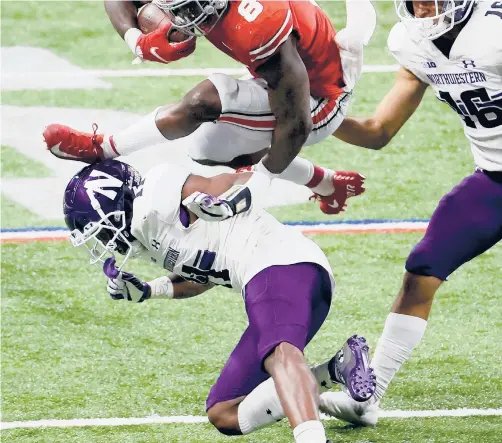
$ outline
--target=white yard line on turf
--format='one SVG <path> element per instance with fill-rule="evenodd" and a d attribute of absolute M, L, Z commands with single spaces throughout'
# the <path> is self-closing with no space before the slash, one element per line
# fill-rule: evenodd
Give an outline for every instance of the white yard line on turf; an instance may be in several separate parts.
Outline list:
<path fill-rule="evenodd" d="M 188 416 L 153 416 L 137 418 L 105 418 L 83 419 L 57 420 L 18 421 L 10 422 L 2 422 L 0 427 L 1 429 L 32 428 L 54 428 L 112 426 L 148 425 L 153 424 L 191 424 L 208 423 L 207 416 Z M 450 417 L 491 416 L 502 416 L 502 409 L 455 409 L 453 410 L 423 410 L 409 411 L 401 410 L 387 411 L 383 410 L 379 413 L 380 418 L 409 418 Z M 328 417 L 324 417 L 324 419 L 333 419 Z"/>
<path fill-rule="evenodd" d="M 230 75 L 244 75 L 250 72 L 243 68 L 214 68 L 170 69 L 166 68 L 162 69 L 157 69 L 145 68 L 143 69 L 133 69 L 117 70 L 81 69 L 77 71 L 59 72 L 40 72 L 2 73 L 2 78 L 6 80 L 13 78 L 18 79 L 36 77 L 38 82 L 42 78 L 54 79 L 58 77 L 62 78 L 67 77 L 98 77 L 105 78 L 128 77 L 149 77 L 200 76 L 208 76 L 214 73 L 220 73 Z M 399 65 L 365 65 L 362 72 L 373 73 L 377 73 L 394 72 L 398 70 Z"/>

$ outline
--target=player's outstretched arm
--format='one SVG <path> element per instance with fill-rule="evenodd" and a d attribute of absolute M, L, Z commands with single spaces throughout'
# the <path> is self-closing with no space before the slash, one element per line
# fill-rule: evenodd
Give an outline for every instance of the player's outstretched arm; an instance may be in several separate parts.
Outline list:
<path fill-rule="evenodd" d="M 108 278 L 107 287 L 107 291 L 113 300 L 124 300 L 136 303 L 141 303 L 147 300 L 156 299 L 181 299 L 194 297 L 214 287 L 214 284 L 203 285 L 187 281 L 172 272 L 167 276 L 163 276 L 148 282 L 144 281 L 133 274 L 117 269 L 114 256 L 106 259 L 103 265 L 103 272 Z"/>
<path fill-rule="evenodd" d="M 310 84 L 306 68 L 298 53 L 296 45 L 296 37 L 292 33 L 288 39 L 280 48 L 279 52 L 273 56 L 257 69 L 257 73 L 268 82 L 268 92 L 271 109 L 276 118 L 276 126 L 274 131 L 270 150 L 263 159 L 262 163 L 268 171 L 274 174 L 280 174 L 293 160 L 297 156 L 312 130 L 312 122 L 310 110 Z"/>
<path fill-rule="evenodd" d="M 401 67 L 396 76 L 396 82 L 378 106 L 373 116 L 368 118 L 346 117 L 338 129 L 333 135 L 345 142 L 366 148 L 378 150 L 386 146 L 416 110 L 424 95 L 427 85 L 420 80 L 406 68 Z"/>

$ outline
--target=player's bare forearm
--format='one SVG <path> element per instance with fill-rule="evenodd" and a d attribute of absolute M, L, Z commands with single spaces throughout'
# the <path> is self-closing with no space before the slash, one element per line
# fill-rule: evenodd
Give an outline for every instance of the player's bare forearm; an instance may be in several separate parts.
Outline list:
<path fill-rule="evenodd" d="M 137 8 L 133 1 L 125 0 L 105 0 L 104 3 L 105 9 L 113 26 L 119 35 L 123 38 L 127 30 L 138 27 L 137 18 Z M 139 4 L 148 3 L 150 2 L 148 1 L 135 2 Z"/>
<path fill-rule="evenodd" d="M 203 285 L 187 281 L 180 279 L 180 281 L 173 282 L 173 290 L 174 292 L 173 299 L 185 299 L 194 297 L 199 295 L 213 288 L 214 286 L 213 284 Z"/>
<path fill-rule="evenodd" d="M 276 118 L 276 127 L 274 131 L 270 150 L 262 160 L 265 167 L 271 172 L 277 174 L 281 173 L 293 160 L 297 156 L 312 130 L 312 122 L 310 110 L 310 85 L 306 68 L 298 53 L 296 46 L 296 39 L 292 34 L 287 41 L 281 47 L 280 52 L 258 68 L 258 73 L 267 81 L 271 109 Z"/>
<path fill-rule="evenodd" d="M 343 141 L 347 143 L 371 149 L 377 150 L 383 148 L 389 141 L 389 139 L 380 123 L 372 118 L 346 117 L 342 123 L 333 135 Z"/>
<path fill-rule="evenodd" d="M 373 116 L 366 118 L 347 117 L 333 135 L 345 142 L 371 149 L 380 149 L 387 145 L 416 110 L 424 95 L 427 85 L 405 68 L 401 68 L 397 74 L 395 83 L 378 106 Z"/>

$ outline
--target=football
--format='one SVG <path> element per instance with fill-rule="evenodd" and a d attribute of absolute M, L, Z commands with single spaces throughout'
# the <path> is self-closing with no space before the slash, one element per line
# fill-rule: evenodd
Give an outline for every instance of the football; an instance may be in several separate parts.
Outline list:
<path fill-rule="evenodd" d="M 144 34 L 149 33 L 172 22 L 169 18 L 166 13 L 159 8 L 154 3 L 149 3 L 138 10 L 137 20 L 138 22 L 139 28 Z M 191 37 L 175 29 L 171 29 L 166 37 L 171 42 L 181 42 L 186 40 Z"/>

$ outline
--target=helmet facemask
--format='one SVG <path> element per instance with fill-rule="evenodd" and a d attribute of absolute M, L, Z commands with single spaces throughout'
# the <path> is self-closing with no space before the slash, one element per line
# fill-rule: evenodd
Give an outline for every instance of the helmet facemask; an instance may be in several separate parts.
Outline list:
<path fill-rule="evenodd" d="M 100 208 L 97 212 L 100 213 L 101 219 L 96 222 L 91 221 L 81 228 L 77 228 L 71 231 L 70 236 L 71 243 L 75 247 L 85 246 L 90 257 L 90 264 L 95 265 L 104 262 L 109 256 L 115 256 L 117 252 L 124 257 L 118 269 L 122 269 L 130 257 L 134 249 L 132 242 L 128 238 L 126 216 L 125 211 L 115 211 L 105 215 Z"/>
<path fill-rule="evenodd" d="M 434 5 L 434 15 L 421 18 L 415 17 L 412 0 L 394 0 L 397 14 L 408 29 L 413 37 L 417 39 L 426 39 L 433 40 L 452 30 L 457 25 L 461 23 L 468 18 L 473 7 L 476 2 L 472 0 L 430 0 Z"/>
<path fill-rule="evenodd" d="M 104 263 L 107 258 L 118 254 L 123 257 L 119 269 L 123 268 L 130 257 L 138 255 L 143 249 L 142 245 L 129 233 L 133 214 L 133 204 L 137 190 L 141 184 L 141 176 L 130 166 L 114 160 L 110 160 L 86 167 L 71 180 L 65 192 L 64 205 L 65 221 L 70 230 L 70 241 L 75 248 L 85 246 L 90 257 L 90 264 Z"/>
<path fill-rule="evenodd" d="M 154 4 L 164 11 L 168 15 L 172 22 L 174 28 L 185 34 L 192 36 L 205 36 L 213 29 L 224 13 L 228 4 L 228 0 L 154 0 Z"/>

